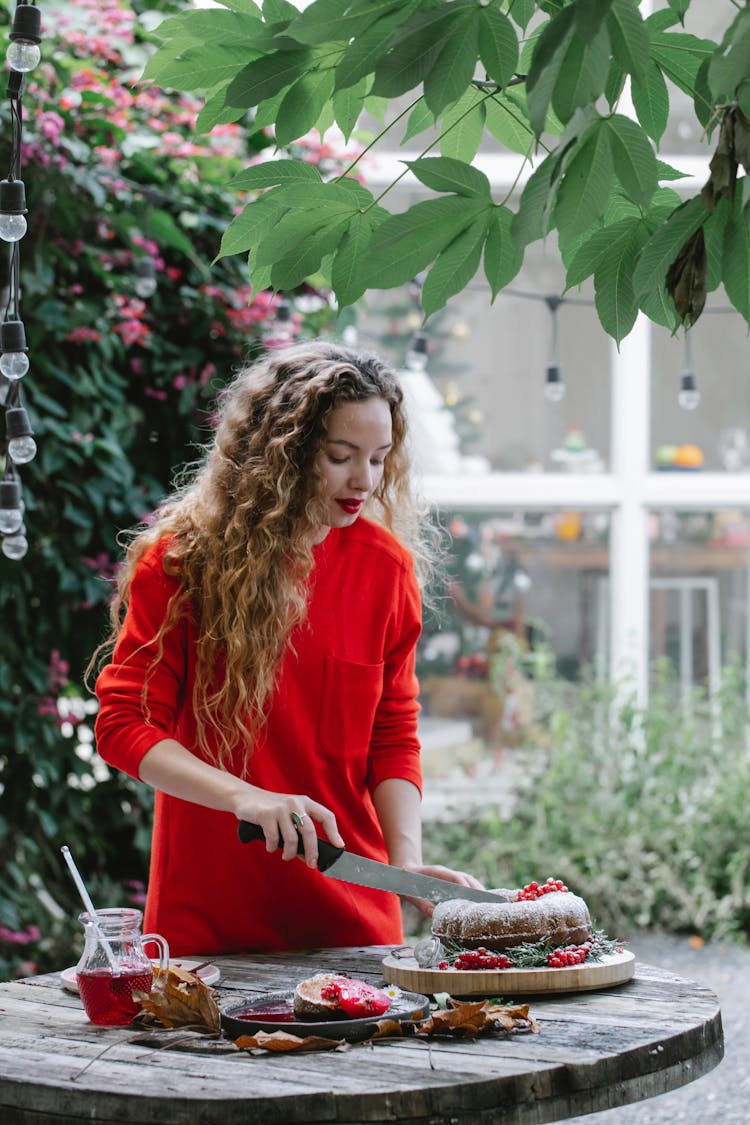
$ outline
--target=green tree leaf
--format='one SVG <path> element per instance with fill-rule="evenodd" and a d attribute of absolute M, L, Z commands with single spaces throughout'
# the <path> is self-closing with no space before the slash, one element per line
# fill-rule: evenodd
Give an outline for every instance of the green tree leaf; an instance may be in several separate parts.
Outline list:
<path fill-rule="evenodd" d="M 404 143 L 429 128 L 435 126 L 435 116 L 426 104 L 423 98 L 419 98 L 409 116 L 404 136 Z M 450 107 L 443 116 L 452 112 L 454 107 Z M 471 96 L 471 91 L 467 91 L 467 98 Z M 457 155 L 454 153 L 445 155 Z"/>
<path fill-rule="evenodd" d="M 230 186 L 239 191 L 247 191 L 299 181 L 321 183 L 320 173 L 315 166 L 298 159 L 279 159 L 256 164 L 243 170 L 230 181 Z"/>
<path fill-rule="evenodd" d="M 563 242 L 588 229 L 604 212 L 608 201 L 614 173 L 609 131 L 606 126 L 606 121 L 599 121 L 585 135 L 569 165 L 557 193 L 555 208 L 555 220 Z"/>
<path fill-rule="evenodd" d="M 514 74 L 518 60 L 518 42 L 516 34 L 507 16 L 496 8 L 486 7 L 480 11 L 479 45 L 479 55 L 489 77 L 502 87 L 506 86 Z"/>
<path fill-rule="evenodd" d="M 314 59 L 312 48 L 300 48 L 296 50 L 278 51 L 252 61 L 242 68 L 230 84 L 227 93 L 227 104 L 250 108 L 256 106 L 265 99 L 274 96 L 300 78 L 310 67 Z"/>
<path fill-rule="evenodd" d="M 162 42 L 173 40 L 183 43 L 227 43 L 236 45 L 247 37 L 252 45 L 252 36 L 261 27 L 260 14 L 256 9 L 250 8 L 245 12 L 240 12 L 220 9 L 210 12 L 204 9 L 195 9 L 182 12 L 162 20 L 153 34 Z"/>
<path fill-rule="evenodd" d="M 318 270 L 324 257 L 337 248 L 350 220 L 349 216 L 337 215 L 309 234 L 272 265 L 270 275 L 273 286 L 280 290 L 293 289 Z"/>
<path fill-rule="evenodd" d="M 424 79 L 450 37 L 456 16 L 454 10 L 441 6 L 435 9 L 418 13 L 406 22 L 393 37 L 387 54 L 383 55 L 382 37 L 372 92 L 385 97 L 396 97 L 411 89 Z M 464 91 L 459 90 L 453 101 Z"/>
<path fill-rule="evenodd" d="M 704 59 L 712 57 L 717 45 L 711 40 L 701 39 L 683 32 L 679 33 L 663 31 L 652 32 L 651 41 L 651 53 L 654 60 L 672 82 L 691 97 L 693 96 L 697 72 Z"/>
<path fill-rule="evenodd" d="M 457 235 L 474 221 L 479 211 L 486 210 L 486 200 L 461 196 L 447 196 L 442 198 L 420 202 L 401 214 L 390 216 L 374 232 L 366 264 L 365 285 L 388 288 L 406 283 L 428 266 L 434 259 Z"/>
<path fill-rule="evenodd" d="M 184 91 L 199 91 L 212 90 L 224 81 L 233 80 L 237 72 L 254 53 L 241 45 L 212 44 L 207 48 L 194 43 L 174 57 L 170 55 L 171 47 L 164 48 L 152 56 L 144 69 L 143 78 L 154 82 L 163 87 Z"/>
<path fill-rule="evenodd" d="M 512 18 L 524 31 L 536 12 L 537 6 L 536 0 L 508 0 L 508 13 Z"/>
<path fill-rule="evenodd" d="M 333 91 L 334 74 L 332 70 L 313 70 L 300 77 L 287 91 L 282 100 L 277 113 L 275 132 L 277 143 L 281 145 L 288 145 L 294 140 L 305 135 L 314 126 Z"/>
<path fill-rule="evenodd" d="M 732 206 L 724 196 L 717 203 L 704 226 L 704 233 L 707 263 L 706 280 L 706 288 L 709 293 L 718 288 L 722 281 L 724 269 L 724 252 L 727 224 L 732 212 Z"/>
<path fill-rule="evenodd" d="M 333 261 L 331 276 L 332 285 L 340 308 L 351 305 L 363 295 L 365 287 L 360 279 L 361 275 L 360 264 L 368 250 L 373 231 L 389 216 L 383 207 L 375 207 L 364 213 L 358 213 L 353 216 Z"/>
<path fill-rule="evenodd" d="M 699 195 L 679 206 L 670 217 L 651 237 L 641 251 L 634 275 L 635 290 L 642 308 L 644 300 L 654 295 L 659 286 L 663 287 L 667 272 L 682 247 L 706 220 L 707 213 Z"/>
<path fill-rule="evenodd" d="M 388 49 L 393 30 L 398 27 L 405 18 L 418 7 L 419 0 L 407 0 L 401 5 L 383 5 L 383 11 L 379 5 L 373 5 L 374 11 L 367 17 L 366 30 L 355 38 L 349 46 L 337 68 L 336 77 L 336 89 L 343 89 L 356 83 L 376 70 Z M 376 19 L 374 13 L 379 11 L 380 15 Z"/>
<path fill-rule="evenodd" d="M 735 198 L 735 205 L 727 219 L 724 243 L 723 274 L 724 288 L 733 306 L 739 311 L 746 321 L 750 321 L 750 224 L 747 216 L 739 204 L 742 194 L 738 192 Z"/>
<path fill-rule="evenodd" d="M 239 253 L 244 253 L 256 247 L 261 238 L 282 212 L 283 208 L 271 198 L 265 196 L 249 204 L 235 217 L 226 229 L 223 235 L 219 253 L 216 260 Z"/>
<path fill-rule="evenodd" d="M 518 273 L 523 262 L 523 251 L 517 244 L 513 234 L 514 215 L 506 206 L 497 206 L 493 209 L 487 233 L 484 252 L 484 271 L 490 286 L 493 301 L 501 290 L 510 283 Z"/>
<path fill-rule="evenodd" d="M 639 122 L 649 135 L 658 144 L 666 128 L 669 111 L 669 97 L 665 81 L 661 70 L 653 60 L 648 60 L 644 79 L 632 78 L 631 89 L 633 103 Z"/>
<path fill-rule="evenodd" d="M 459 195 L 483 197 L 489 201 L 490 197 L 490 185 L 487 176 L 479 170 L 459 160 L 446 157 L 430 157 L 404 162 L 419 180 L 434 191 L 443 192 L 454 192 Z"/>
<path fill-rule="evenodd" d="M 342 89 L 337 89 L 333 95 L 333 110 L 335 119 L 347 143 L 364 108 L 364 101 L 370 84 L 368 78 L 364 77 L 353 85 Z"/>
<path fill-rule="evenodd" d="M 655 154 L 646 136 L 636 123 L 622 115 L 615 114 L 605 121 L 605 127 L 608 132 L 615 172 L 625 190 L 634 201 L 646 205 L 658 187 L 658 174 Z"/>
<path fill-rule="evenodd" d="M 621 66 L 639 82 L 645 82 L 651 50 L 649 31 L 643 20 L 636 4 L 629 0 L 613 0 L 607 19 L 607 26 L 613 54 Z"/>
<path fill-rule="evenodd" d="M 554 198 L 553 183 L 557 162 L 555 155 L 550 155 L 534 170 L 523 189 L 518 210 L 513 220 L 513 233 L 517 244 L 522 247 L 546 236 L 550 229 Z"/>
<path fill-rule="evenodd" d="M 611 244 L 618 239 L 632 231 L 634 224 L 642 221 L 636 216 L 631 216 L 614 223 L 600 227 L 584 236 L 571 251 L 566 254 L 564 259 L 567 263 L 566 290 L 578 286 L 596 270 L 601 260 L 607 253 Z"/>
<path fill-rule="evenodd" d="M 481 92 L 470 86 L 458 101 L 444 111 L 440 121 L 441 133 L 439 144 L 441 155 L 470 164 L 479 148 L 483 137 L 486 118 L 485 106 L 487 99 Z M 425 111 L 432 116 L 430 111 L 425 105 Z"/>
<path fill-rule="evenodd" d="M 634 221 L 628 230 L 623 230 L 618 237 L 612 239 L 609 249 L 598 261 L 594 276 L 595 304 L 602 327 L 618 344 L 631 331 L 639 311 L 633 283 L 633 276 L 638 254 L 649 235 L 645 223 Z"/>
<path fill-rule="evenodd" d="M 247 111 L 243 108 L 226 106 L 226 85 L 207 98 L 196 120 L 195 129 L 197 134 L 203 133 L 208 134 L 217 125 L 234 123 L 240 120 Z"/>
<path fill-rule="evenodd" d="M 603 22 L 606 18 L 614 0 L 577 0 L 575 7 L 575 31 L 586 42 L 591 42 L 598 32 Z"/>
<path fill-rule="evenodd" d="M 530 121 L 535 134 L 538 138 L 543 132 L 552 95 L 559 76 L 568 45 L 573 35 L 574 8 L 570 6 L 564 9 L 543 28 L 536 41 L 527 78 L 527 102 Z"/>
<path fill-rule="evenodd" d="M 452 21 L 450 35 L 424 79 L 424 95 L 429 108 L 437 115 L 448 105 L 456 101 L 467 88 L 474 74 L 479 46 L 479 35 L 481 12 L 472 6 L 467 12 L 461 11 Z"/>
<path fill-rule="evenodd" d="M 591 42 L 587 43 L 576 35 L 571 36 L 564 53 L 559 73 L 552 94 L 552 106 L 563 124 L 569 121 L 576 109 L 595 101 L 605 88 L 610 66 L 610 44 L 607 29 L 604 24 Z"/>
<path fill-rule="evenodd" d="M 426 277 L 422 287 L 421 300 L 425 316 L 428 317 L 445 305 L 450 296 L 461 291 L 473 278 L 479 266 L 487 228 L 487 215 L 477 219 L 468 227 L 455 237 L 439 255 Z"/>
<path fill-rule="evenodd" d="M 509 150 L 525 155 L 529 152 L 534 136 L 523 96 L 514 90 L 508 90 L 495 93 L 485 102 L 486 124 L 488 131 Z"/>
<path fill-rule="evenodd" d="M 712 55 L 708 67 L 708 85 L 715 101 L 731 101 L 735 96 L 737 88 L 748 79 L 750 68 L 750 8 L 745 7 L 738 14 L 724 36 L 719 50 Z"/>
<path fill-rule="evenodd" d="M 315 45 L 337 40 L 346 41 L 362 32 L 368 25 L 368 16 L 361 12 L 352 15 L 351 11 L 347 12 L 351 7 L 351 0 L 316 0 L 309 7 L 290 22 L 287 31 L 296 41 L 309 45 Z M 387 0 L 386 4 L 379 7 L 393 8 L 393 0 Z M 377 10 L 378 4 L 373 2 L 372 8 Z M 371 19 L 376 17 L 373 11 Z"/>

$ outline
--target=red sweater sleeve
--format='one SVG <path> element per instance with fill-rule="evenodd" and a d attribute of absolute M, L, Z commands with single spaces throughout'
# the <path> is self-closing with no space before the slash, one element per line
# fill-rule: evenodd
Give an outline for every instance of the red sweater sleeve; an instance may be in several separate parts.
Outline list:
<path fill-rule="evenodd" d="M 418 684 L 415 672 L 416 646 L 421 630 L 421 601 L 415 575 L 411 566 L 403 566 L 398 601 L 388 650 L 386 654 L 382 695 L 376 712 L 371 741 L 368 774 L 368 786 L 371 792 L 385 779 L 396 777 L 411 781 L 421 792 L 422 778 L 417 722 L 420 707 L 417 701 Z"/>
<path fill-rule="evenodd" d="M 95 728 L 98 752 L 106 762 L 138 779 L 140 761 L 152 746 L 166 737 L 174 737 L 177 713 L 186 688 L 187 640 L 188 623 L 184 617 L 165 635 L 160 652 L 154 639 L 166 614 L 169 600 L 178 588 L 178 580 L 165 574 L 161 560 L 161 552 L 157 550 L 140 561 L 133 576 L 127 613 L 110 662 L 97 677 L 96 690 L 100 705 Z M 147 680 L 147 707 L 144 713 L 143 682 Z"/>

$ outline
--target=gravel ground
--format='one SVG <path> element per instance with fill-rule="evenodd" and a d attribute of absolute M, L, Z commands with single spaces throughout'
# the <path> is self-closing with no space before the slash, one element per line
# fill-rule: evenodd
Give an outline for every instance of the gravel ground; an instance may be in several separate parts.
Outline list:
<path fill-rule="evenodd" d="M 718 1125 L 747 1125 L 750 1121 L 750 949 L 728 944 L 711 942 L 700 948 L 693 948 L 687 939 L 650 933 L 636 933 L 628 939 L 628 946 L 640 961 L 664 968 L 678 975 L 704 984 L 715 992 L 720 1001 L 725 1042 L 724 1060 L 707 1075 L 677 1090 L 639 1103 L 567 1120 L 566 1125 L 673 1125 L 684 1122 L 714 1122 Z"/>

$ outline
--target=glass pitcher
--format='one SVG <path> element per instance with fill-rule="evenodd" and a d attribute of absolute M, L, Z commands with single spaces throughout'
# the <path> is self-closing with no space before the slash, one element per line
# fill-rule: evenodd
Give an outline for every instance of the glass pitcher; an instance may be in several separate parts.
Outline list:
<path fill-rule="evenodd" d="M 120 1026 L 129 1024 L 140 1009 L 133 995 L 134 991 L 150 992 L 155 985 L 163 987 L 169 963 L 169 948 L 166 939 L 158 934 L 141 934 L 142 912 L 134 908 L 112 908 L 98 910 L 94 919 L 86 912 L 78 916 L 85 930 L 85 946 L 75 971 L 80 995 L 89 1020 L 97 1025 Z M 155 979 L 153 965 L 143 946 L 153 942 L 158 948 L 158 970 Z"/>

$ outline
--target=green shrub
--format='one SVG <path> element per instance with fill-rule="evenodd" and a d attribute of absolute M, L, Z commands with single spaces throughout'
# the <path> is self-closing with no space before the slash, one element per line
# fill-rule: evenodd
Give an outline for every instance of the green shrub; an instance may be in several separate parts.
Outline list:
<path fill-rule="evenodd" d="M 533 879 L 560 878 L 587 900 L 595 920 L 612 935 L 625 938 L 632 929 L 650 927 L 716 939 L 750 937 L 750 756 L 743 672 L 734 667 L 725 669 L 721 691 L 713 702 L 701 691 L 683 704 L 675 701 L 674 683 L 661 671 L 646 710 L 630 705 L 614 710 L 615 690 L 601 685 L 555 685 L 558 699 L 548 716 L 549 745 L 529 756 L 530 765 L 514 796 L 512 812 L 504 817 L 486 808 L 469 823 L 443 822 L 425 825 L 425 849 L 431 860 L 470 870 L 491 886 L 521 886 Z"/>
<path fill-rule="evenodd" d="M 147 865 L 151 792 L 120 775 L 105 775 L 96 759 L 84 759 L 89 718 L 61 716 L 67 701 L 84 700 L 83 669 L 106 629 L 106 609 L 121 531 L 139 522 L 165 494 L 174 475 L 209 436 L 213 400 L 232 370 L 258 351 L 280 297 L 251 292 L 243 259 L 232 257 L 210 266 L 240 198 L 221 185 L 273 142 L 271 137 L 229 124 L 197 138 L 192 127 L 201 104 L 193 96 L 167 93 L 134 83 L 151 48 L 142 17 L 181 9 L 179 0 L 73 0 L 45 6 L 41 65 L 29 77 L 24 99 L 23 177 L 27 192 L 29 231 L 20 244 L 21 314 L 28 338 L 31 367 L 21 386 L 38 445 L 36 460 L 20 468 L 30 551 L 22 561 L 0 561 L 0 975 L 62 966 L 79 945 L 78 898 L 58 849 L 69 844 L 97 905 L 105 907 L 142 894 Z M 306 313 L 294 312 L 292 329 L 311 335 L 334 328 L 328 298 L 306 287 Z M 313 136 L 295 146 L 291 154 L 335 170 L 338 159 Z M 152 296 L 138 296 L 139 261 L 152 262 L 157 284 Z M 6 102 L 0 109 L 0 160 L 8 167 L 9 119 Z M 9 388 L 0 376 L 0 401 Z"/>

